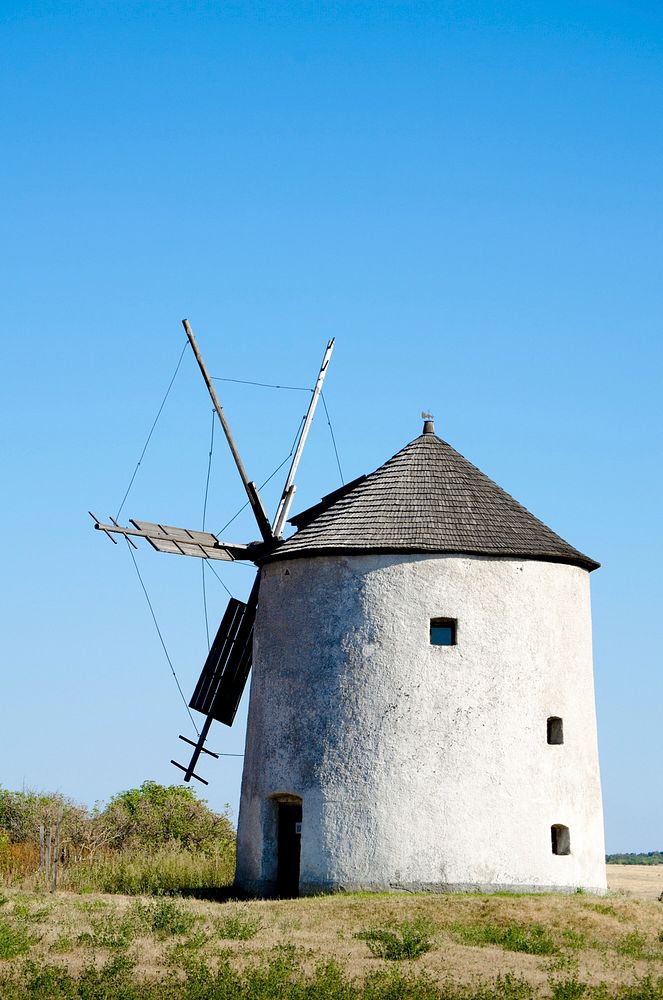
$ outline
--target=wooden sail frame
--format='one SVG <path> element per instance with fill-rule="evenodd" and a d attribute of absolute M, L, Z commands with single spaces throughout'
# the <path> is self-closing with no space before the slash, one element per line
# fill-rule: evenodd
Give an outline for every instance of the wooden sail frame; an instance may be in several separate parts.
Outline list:
<path fill-rule="evenodd" d="M 295 447 L 292 461 L 273 522 L 269 522 L 255 482 L 249 479 L 189 322 L 185 319 L 183 325 L 232 454 L 263 540 L 245 545 L 222 542 L 213 533 L 130 518 L 129 526 L 122 526 L 112 516 L 109 523 L 103 522 L 90 511 L 97 530 L 102 531 L 115 543 L 114 535 L 120 534 L 135 548 L 134 537 L 144 538 L 156 551 L 205 559 L 227 561 L 243 560 L 256 561 L 279 544 L 296 489 L 294 479 L 322 389 L 334 346 L 334 338 L 328 341 L 306 415 Z M 170 762 L 184 772 L 184 781 L 188 782 L 193 777 L 205 784 L 206 780 L 194 772 L 200 754 L 219 757 L 204 745 L 213 719 L 232 726 L 252 664 L 253 627 L 257 610 L 260 574 L 259 570 L 247 603 L 231 598 L 207 658 L 189 706 L 206 717 L 196 743 L 181 735 L 182 740 L 194 748 L 189 764 L 185 766 L 174 760 Z"/>

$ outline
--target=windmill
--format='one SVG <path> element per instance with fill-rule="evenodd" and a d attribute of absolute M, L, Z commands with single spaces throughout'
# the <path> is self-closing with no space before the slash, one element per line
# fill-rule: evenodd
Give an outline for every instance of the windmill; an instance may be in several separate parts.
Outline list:
<path fill-rule="evenodd" d="M 288 520 L 297 531 L 285 540 L 282 536 L 294 494 L 294 478 L 334 345 L 328 343 L 273 523 L 268 520 L 255 485 L 248 478 L 189 326 L 184 326 L 224 430 L 260 531 L 260 540 L 241 545 L 222 541 L 212 534 L 134 520 L 129 525 L 94 523 L 111 536 L 144 537 L 156 550 L 207 559 L 250 560 L 260 568 L 247 602 L 230 600 L 190 703 L 206 720 L 194 748 L 183 778 L 206 781 L 194 772 L 213 720 L 231 725 L 250 670 L 252 675 L 237 833 L 236 889 L 249 894 L 288 896 L 343 890 L 460 891 L 605 891 L 604 841 L 594 699 L 589 576 L 600 564 L 572 546 L 436 434 L 431 413 L 423 412 L 423 431 L 372 472 L 349 483 Z"/>
<path fill-rule="evenodd" d="M 185 319 L 183 325 L 229 446 L 260 533 L 261 540 L 242 544 L 228 543 L 220 540 L 212 533 L 134 519 L 130 519 L 129 526 L 122 526 L 112 516 L 107 524 L 92 514 L 95 528 L 103 532 L 114 542 L 113 534 L 120 534 L 135 548 L 134 538 L 145 538 L 154 549 L 160 552 L 211 560 L 233 561 L 239 559 L 257 562 L 281 545 L 284 528 L 296 490 L 295 477 L 322 389 L 334 346 L 333 337 L 327 344 L 306 414 L 294 449 L 291 463 L 273 521 L 269 521 L 256 484 L 249 479 L 212 381 L 209 375 L 189 322 Z M 261 574 L 259 568 L 247 602 L 230 598 L 188 707 L 206 716 L 196 742 L 180 735 L 180 739 L 194 748 L 187 767 L 174 760 L 170 762 L 183 771 L 185 783 L 194 778 L 204 784 L 209 783 L 194 771 L 201 754 L 219 758 L 205 745 L 213 720 L 232 726 L 252 665 L 253 632 Z"/>

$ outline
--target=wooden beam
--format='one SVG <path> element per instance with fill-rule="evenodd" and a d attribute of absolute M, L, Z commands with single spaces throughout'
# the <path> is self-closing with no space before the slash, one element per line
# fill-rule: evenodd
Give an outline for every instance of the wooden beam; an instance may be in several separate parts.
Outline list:
<path fill-rule="evenodd" d="M 295 451 L 291 465 L 274 521 L 273 532 L 277 538 L 281 537 L 295 492 L 294 479 L 308 433 L 312 422 L 333 350 L 335 339 L 331 338 L 327 345 L 309 406 Z"/>
<path fill-rule="evenodd" d="M 218 417 L 220 421 L 252 508 L 262 536 L 266 542 L 275 537 L 254 483 L 249 480 L 216 392 L 201 355 L 188 320 L 184 318 L 183 325 L 187 336 L 192 348 Z"/>

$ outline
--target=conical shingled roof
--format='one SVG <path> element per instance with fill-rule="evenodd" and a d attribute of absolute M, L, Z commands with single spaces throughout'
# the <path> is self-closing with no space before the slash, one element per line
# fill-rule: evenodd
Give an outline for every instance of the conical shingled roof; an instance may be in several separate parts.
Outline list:
<path fill-rule="evenodd" d="M 270 556 L 269 560 L 341 553 L 392 552 L 451 553 L 520 558 L 570 563 L 591 571 L 600 565 L 571 546 L 432 431 L 432 424 L 427 424 L 424 433 L 411 442 L 373 473 L 360 480 L 337 499 L 338 493 L 330 495 L 329 502 L 311 508 L 312 519 L 307 519 L 305 512 L 292 519 L 301 528 Z"/>

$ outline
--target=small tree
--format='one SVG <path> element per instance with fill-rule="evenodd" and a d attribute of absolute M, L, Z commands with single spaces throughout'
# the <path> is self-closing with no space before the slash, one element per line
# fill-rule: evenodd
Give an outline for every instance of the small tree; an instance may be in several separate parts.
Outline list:
<path fill-rule="evenodd" d="M 54 825 L 61 814 L 63 834 L 73 841 L 78 840 L 82 829 L 89 819 L 87 809 L 60 793 L 46 793 L 31 791 L 12 791 L 0 788 L 0 829 L 11 843 L 38 843 L 40 825 L 46 828 Z"/>
<path fill-rule="evenodd" d="M 122 792 L 112 798 L 98 819 L 117 846 L 146 845 L 156 847 L 175 842 L 186 848 L 204 849 L 235 838 L 228 815 L 214 813 L 204 800 L 198 799 L 192 789 L 180 785 L 166 786 L 147 780 L 138 788 Z"/>

